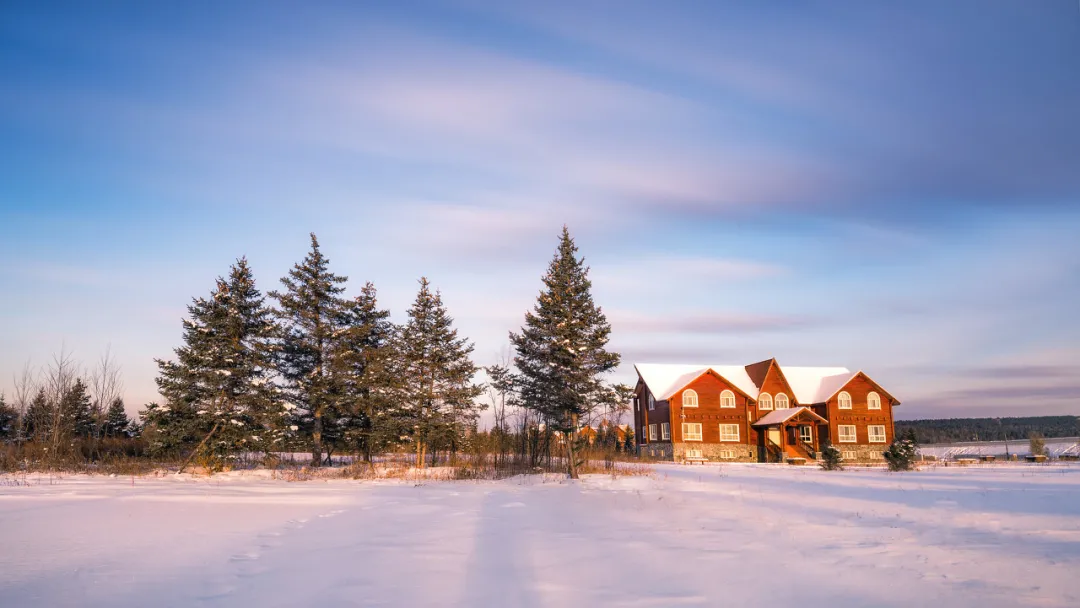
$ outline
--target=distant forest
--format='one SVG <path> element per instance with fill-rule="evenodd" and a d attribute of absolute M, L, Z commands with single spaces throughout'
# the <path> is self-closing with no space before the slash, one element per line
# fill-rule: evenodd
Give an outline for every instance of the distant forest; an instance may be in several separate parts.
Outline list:
<path fill-rule="evenodd" d="M 1080 416 L 1041 416 L 1037 417 L 975 418 L 934 419 L 918 420 L 895 420 L 896 434 L 908 429 L 913 429 L 920 444 L 978 441 L 999 441 L 1007 438 L 1011 440 L 1026 440 L 1031 432 L 1041 433 L 1045 438 L 1072 437 L 1080 435 Z"/>

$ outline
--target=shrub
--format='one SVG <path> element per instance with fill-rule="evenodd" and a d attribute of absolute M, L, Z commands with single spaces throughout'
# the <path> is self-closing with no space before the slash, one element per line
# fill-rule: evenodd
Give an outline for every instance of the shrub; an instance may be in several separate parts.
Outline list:
<path fill-rule="evenodd" d="M 821 452 L 821 458 L 820 467 L 824 470 L 830 471 L 837 470 L 843 470 L 843 460 L 841 451 L 833 445 L 826 443 Z"/>
<path fill-rule="evenodd" d="M 1041 433 L 1035 432 L 1031 432 L 1028 437 L 1029 439 L 1029 443 L 1030 453 L 1033 455 L 1045 455 L 1046 453 L 1045 441 Z"/>
<path fill-rule="evenodd" d="M 907 429 L 900 437 L 896 439 L 883 454 L 888 466 L 891 471 L 907 471 L 913 469 L 918 455 L 918 446 L 913 429 Z"/>

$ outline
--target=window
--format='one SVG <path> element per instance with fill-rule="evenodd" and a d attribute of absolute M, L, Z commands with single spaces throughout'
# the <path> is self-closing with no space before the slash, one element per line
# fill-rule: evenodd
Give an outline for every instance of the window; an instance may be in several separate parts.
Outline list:
<path fill-rule="evenodd" d="M 886 441 L 885 425 L 870 425 L 868 428 L 869 443 L 885 443 Z"/>
<path fill-rule="evenodd" d="M 735 396 L 733 392 L 729 390 L 724 390 L 720 396 L 720 408 L 735 408 L 736 406 Z"/>
<path fill-rule="evenodd" d="M 682 406 L 688 408 L 692 407 L 694 408 L 698 407 L 698 397 L 697 392 L 691 389 L 688 389 L 683 392 L 682 401 Z"/>
<path fill-rule="evenodd" d="M 854 443 L 857 441 L 856 434 L 856 425 L 838 425 L 838 438 L 840 443 Z"/>
<path fill-rule="evenodd" d="M 789 409 L 789 401 L 787 396 L 783 393 L 778 393 L 775 397 L 775 409 Z"/>
<path fill-rule="evenodd" d="M 807 425 L 808 426 L 799 426 L 799 434 L 800 440 L 808 444 L 812 445 L 813 441 L 813 436 L 812 427 Z"/>
<path fill-rule="evenodd" d="M 856 460 L 856 452 L 852 451 L 843 451 L 841 454 L 843 460 Z"/>
<path fill-rule="evenodd" d="M 683 423 L 682 427 L 683 439 L 685 441 L 702 441 L 702 427 L 701 423 Z"/>
<path fill-rule="evenodd" d="M 720 440 L 726 442 L 738 442 L 740 438 L 739 425 L 735 424 L 719 424 L 720 436 Z"/>
<path fill-rule="evenodd" d="M 687 449 L 684 453 L 684 458 L 703 458 L 702 449 Z"/>
<path fill-rule="evenodd" d="M 650 392 L 648 395 L 648 408 L 650 411 L 655 409 L 655 402 L 652 394 Z"/>
<path fill-rule="evenodd" d="M 670 440 L 670 428 L 669 423 L 661 423 L 660 428 L 661 436 L 661 440 L 665 441 Z"/>
<path fill-rule="evenodd" d="M 870 392 L 867 397 L 868 409 L 873 410 L 881 410 L 881 403 L 880 396 L 875 392 Z"/>
<path fill-rule="evenodd" d="M 771 410 L 773 406 L 772 396 L 767 393 L 762 393 L 759 398 L 758 407 L 762 410 Z"/>
<path fill-rule="evenodd" d="M 852 409 L 852 400 L 850 395 L 846 392 L 839 392 L 838 399 L 839 409 Z"/>
<path fill-rule="evenodd" d="M 720 450 L 720 458 L 725 459 L 733 459 L 737 458 L 735 450 Z"/>
<path fill-rule="evenodd" d="M 648 428 L 649 441 L 656 441 L 657 437 L 657 424 L 650 424 Z"/>

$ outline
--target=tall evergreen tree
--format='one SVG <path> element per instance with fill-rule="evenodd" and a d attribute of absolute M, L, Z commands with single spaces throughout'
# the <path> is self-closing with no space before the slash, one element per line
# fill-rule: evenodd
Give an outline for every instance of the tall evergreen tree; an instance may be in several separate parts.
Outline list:
<path fill-rule="evenodd" d="M 68 392 L 64 394 L 59 405 L 61 412 L 62 437 L 69 438 L 87 438 L 93 435 L 95 427 L 93 415 L 93 405 L 86 385 L 81 379 L 77 379 Z"/>
<path fill-rule="evenodd" d="M 209 444 L 212 456 L 220 462 L 234 458 L 241 452 L 270 450 L 279 446 L 282 432 L 282 407 L 270 382 L 272 343 L 277 331 L 263 298 L 257 289 L 247 260 L 241 257 L 231 269 L 228 279 L 219 278 L 210 299 L 196 298 L 188 308 L 190 318 L 184 321 L 184 346 L 175 349 L 176 361 L 157 360 L 159 368 L 158 385 L 166 406 L 149 407 L 144 419 L 155 426 L 155 437 L 176 449 L 200 435 L 213 437 Z"/>
<path fill-rule="evenodd" d="M 18 422 L 18 411 L 12 406 L 7 404 L 3 394 L 0 394 L 0 441 L 8 441 L 13 439 L 17 436 Z"/>
<path fill-rule="evenodd" d="M 525 324 L 519 334 L 511 333 L 510 339 L 516 350 L 515 363 L 519 373 L 522 405 L 540 414 L 545 423 L 566 436 L 568 472 L 572 478 L 577 478 L 574 444 L 580 425 L 599 407 L 610 406 L 618 400 L 618 390 L 603 383 L 602 377 L 618 365 L 620 356 L 605 349 L 610 335 L 610 326 L 600 307 L 594 304 L 591 293 L 591 282 L 583 258 L 578 258 L 576 245 L 564 225 L 558 250 L 543 278 L 544 287 L 532 312 L 526 313 Z"/>
<path fill-rule="evenodd" d="M 310 442 L 313 467 L 321 464 L 325 440 L 330 440 L 336 431 L 340 400 L 332 366 L 337 337 L 343 315 L 344 303 L 340 295 L 345 289 L 340 285 L 348 279 L 328 271 L 329 260 L 321 253 L 316 235 L 311 233 L 311 252 L 281 280 L 285 290 L 269 294 L 278 301 L 277 315 L 283 325 L 281 347 L 277 357 L 277 370 L 284 381 L 285 392 L 293 406 L 294 424 Z"/>
<path fill-rule="evenodd" d="M 130 421 L 126 413 L 125 406 L 122 398 L 118 397 L 112 401 L 105 414 L 105 418 L 103 426 L 103 436 L 110 438 L 118 438 L 126 436 Z"/>
<path fill-rule="evenodd" d="M 443 443 L 451 445 L 460 440 L 464 432 L 474 425 L 481 408 L 474 400 L 482 393 L 482 387 L 473 384 L 472 380 L 477 370 L 470 357 L 474 347 L 467 339 L 459 337 L 437 291 L 433 293 L 427 278 L 421 278 L 419 292 L 408 314 L 408 320 L 400 334 L 399 345 L 403 416 L 416 449 L 418 466 L 423 468 L 427 452 Z"/>
<path fill-rule="evenodd" d="M 374 452 L 382 449 L 394 441 L 399 434 L 396 430 L 393 406 L 396 402 L 397 379 L 394 340 L 397 329 L 389 319 L 391 313 L 378 307 L 376 288 L 369 281 L 361 291 L 361 295 L 345 303 L 342 313 L 341 326 L 335 346 L 334 370 L 338 383 L 341 417 L 338 424 L 342 438 L 347 446 L 359 450 L 370 463 Z"/>

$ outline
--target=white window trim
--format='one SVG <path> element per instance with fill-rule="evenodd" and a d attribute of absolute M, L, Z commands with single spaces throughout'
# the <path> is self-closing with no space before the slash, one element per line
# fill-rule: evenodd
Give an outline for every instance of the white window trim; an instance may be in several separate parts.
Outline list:
<path fill-rule="evenodd" d="M 852 409 L 852 399 L 849 393 L 845 391 L 841 391 L 838 395 L 838 409 L 843 409 L 848 410 Z M 845 396 L 847 405 L 844 405 L 845 401 Z"/>
<path fill-rule="evenodd" d="M 786 394 L 781 392 L 782 393 L 777 393 L 774 399 L 774 409 L 778 410 L 781 409 L 790 409 L 791 405 L 790 399 L 788 398 Z M 780 405 L 781 401 L 784 405 L 781 407 Z"/>
<path fill-rule="evenodd" d="M 857 425 L 838 425 L 837 429 L 838 443 L 857 443 Z M 844 429 L 849 427 L 852 431 L 849 438 L 845 438 L 845 434 L 840 431 Z"/>
<path fill-rule="evenodd" d="M 886 443 L 886 432 L 885 425 L 868 425 L 868 439 L 869 443 Z M 875 433 L 872 432 L 873 429 L 881 429 L 880 438 L 875 438 Z"/>
<path fill-rule="evenodd" d="M 670 427 L 669 423 L 661 423 L 660 428 L 660 434 L 661 440 L 666 441 L 670 440 Z"/>
<path fill-rule="evenodd" d="M 762 410 L 773 410 L 773 401 L 772 396 L 767 393 L 762 393 L 759 397 L 758 407 Z"/>
<path fill-rule="evenodd" d="M 691 449 L 686 449 L 684 452 L 684 458 L 699 458 L 703 457 L 701 448 L 693 448 Z"/>
<path fill-rule="evenodd" d="M 683 439 L 685 441 L 697 441 L 699 442 L 703 440 L 702 435 L 702 423 L 683 423 L 682 427 Z M 697 426 L 697 433 L 690 433 L 688 429 L 691 426 Z M 696 438 L 693 436 L 696 435 Z"/>
<path fill-rule="evenodd" d="M 739 424 L 719 424 L 720 438 L 720 442 L 739 442 L 740 440 Z M 724 427 L 733 427 L 735 431 L 734 434 L 734 439 L 730 433 L 725 435 Z"/>
<path fill-rule="evenodd" d="M 698 408 L 698 394 L 692 389 L 688 389 L 683 392 L 682 399 L 682 404 L 684 408 Z"/>
<path fill-rule="evenodd" d="M 649 425 L 648 428 L 649 441 L 657 441 L 657 426 L 655 423 Z"/>
<path fill-rule="evenodd" d="M 734 392 L 730 390 L 725 390 L 721 392 L 720 399 L 720 408 L 730 409 L 738 407 L 737 406 Z M 725 399 L 725 397 L 729 397 L 729 400 Z M 730 403 L 729 405 L 725 403 Z"/>
<path fill-rule="evenodd" d="M 881 410 L 881 401 L 880 397 L 877 393 L 872 391 L 867 395 L 867 401 L 868 409 L 873 410 Z"/>
<path fill-rule="evenodd" d="M 799 427 L 799 437 L 801 441 L 812 444 L 813 440 L 813 427 L 809 425 L 803 425 Z M 803 431 L 808 430 L 810 435 L 809 439 L 805 438 Z"/>

